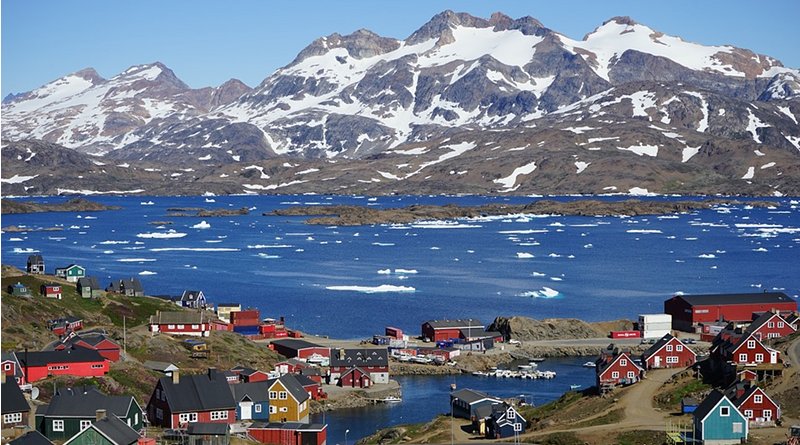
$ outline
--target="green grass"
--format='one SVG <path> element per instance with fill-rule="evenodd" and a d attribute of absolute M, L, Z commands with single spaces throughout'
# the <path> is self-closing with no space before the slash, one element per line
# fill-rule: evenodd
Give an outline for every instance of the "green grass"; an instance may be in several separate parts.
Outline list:
<path fill-rule="evenodd" d="M 523 441 L 544 445 L 584 445 L 586 442 L 578 437 L 574 432 L 560 432 L 559 433 L 555 433 L 539 438 L 527 438 Z"/>
<path fill-rule="evenodd" d="M 592 419 L 574 424 L 573 425 L 574 428 L 578 428 L 609 424 L 613 423 L 617 423 L 623 419 L 624 415 L 624 411 L 622 408 L 613 410 L 602 416 Z"/>
<path fill-rule="evenodd" d="M 635 431 L 629 431 L 621 433 L 616 438 L 618 445 L 662 445 L 665 441 L 665 432 L 644 430 L 644 431 L 637 430 Z"/>
<path fill-rule="evenodd" d="M 530 421 L 545 419 L 559 413 L 567 407 L 582 399 L 583 395 L 578 392 L 571 391 L 566 393 L 556 400 L 536 407 L 522 407 L 519 411 L 522 416 Z"/>
<path fill-rule="evenodd" d="M 149 297 L 128 297 L 116 295 L 108 295 L 108 304 L 102 309 L 102 313 L 108 316 L 111 321 L 115 326 L 122 327 L 124 317 L 124 322 L 128 327 L 132 327 L 145 324 L 149 322 L 149 317 L 159 311 L 172 311 L 181 310 L 174 303 L 167 301 Z"/>
<path fill-rule="evenodd" d="M 657 397 L 657 404 L 664 408 L 674 409 L 680 406 L 681 400 L 685 397 L 707 391 L 711 388 L 711 386 L 702 382 L 702 381 L 694 379 L 686 384 L 673 389 L 666 394 L 667 398 Z"/>

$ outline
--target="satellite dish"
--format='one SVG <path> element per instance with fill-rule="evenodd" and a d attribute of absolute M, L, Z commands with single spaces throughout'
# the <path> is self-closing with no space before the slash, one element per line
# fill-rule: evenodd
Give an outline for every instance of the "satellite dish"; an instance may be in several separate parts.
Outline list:
<path fill-rule="evenodd" d="M 37 387 L 33 387 L 31 390 L 31 400 L 36 400 L 38 397 L 40 393 L 39 389 Z"/>

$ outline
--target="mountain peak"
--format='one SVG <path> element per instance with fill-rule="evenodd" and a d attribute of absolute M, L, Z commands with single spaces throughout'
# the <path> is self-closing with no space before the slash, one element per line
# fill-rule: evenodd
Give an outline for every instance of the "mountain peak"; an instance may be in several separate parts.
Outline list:
<path fill-rule="evenodd" d="M 456 26 L 463 26 L 477 28 L 486 28 L 492 26 L 490 22 L 484 19 L 473 16 L 467 13 L 457 13 L 451 10 L 446 10 L 433 17 L 425 24 L 413 33 L 406 39 L 406 43 L 411 45 L 427 41 L 434 38 L 441 38 L 442 34 Z M 502 21 L 504 16 L 501 14 L 496 17 L 496 21 Z"/>
<path fill-rule="evenodd" d="M 82 78 L 89 81 L 93 84 L 99 83 L 106 80 L 99 75 L 95 69 L 91 67 L 88 67 L 81 70 L 74 72 L 72 75 Z"/>
<path fill-rule="evenodd" d="M 617 24 L 624 25 L 633 26 L 638 24 L 638 23 L 628 16 L 615 16 L 603 23 L 603 25 L 605 25 L 612 22 Z"/>
<path fill-rule="evenodd" d="M 337 33 L 316 39 L 308 46 L 302 50 L 290 65 L 296 64 L 310 57 L 322 55 L 327 53 L 333 49 L 339 48 L 343 48 L 347 51 L 349 55 L 357 59 L 367 58 L 382 54 L 396 49 L 400 47 L 400 42 L 395 39 L 381 36 L 367 29 L 361 29 L 357 30 L 350 34 L 344 36 Z"/>

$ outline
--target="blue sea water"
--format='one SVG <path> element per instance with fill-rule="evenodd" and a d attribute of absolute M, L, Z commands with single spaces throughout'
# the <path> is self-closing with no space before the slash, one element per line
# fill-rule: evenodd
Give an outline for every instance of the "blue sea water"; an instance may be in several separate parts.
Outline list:
<path fill-rule="evenodd" d="M 285 316 L 290 327 L 310 333 L 342 338 L 363 338 L 381 332 L 389 324 L 417 336 L 421 324 L 428 319 L 473 317 L 489 323 L 497 316 L 574 317 L 591 321 L 630 318 L 663 310 L 663 301 L 676 292 L 695 293 L 783 291 L 796 298 L 800 290 L 800 203 L 789 198 L 773 199 L 774 208 L 757 208 L 741 205 L 676 215 L 632 217 L 573 217 L 520 215 L 445 223 L 343 227 L 305 225 L 303 217 L 261 216 L 265 212 L 294 205 L 362 204 L 381 208 L 421 204 L 448 204 L 475 205 L 492 202 L 528 203 L 534 198 L 464 196 L 460 197 L 396 196 L 375 198 L 306 195 L 298 196 L 247 196 L 205 197 L 92 197 L 95 201 L 124 207 L 118 211 L 3 215 L 2 226 L 61 227 L 61 231 L 3 232 L 2 237 L 2 263 L 24 268 L 28 253 L 39 252 L 44 256 L 49 270 L 72 263 L 81 264 L 104 284 L 115 278 L 137 276 L 148 294 L 178 294 L 187 289 L 202 289 L 212 303 L 235 302 L 260 309 L 263 317 Z M 403 404 L 328 413 L 330 443 L 344 443 L 344 429 L 350 429 L 349 442 L 388 425 L 426 420 L 447 410 L 450 377 L 400 377 L 404 392 Z M 459 376 L 456 384 L 506 396 L 530 392 L 537 404 L 556 398 L 573 384 L 591 385 L 593 373 L 580 367 L 581 358 L 545 362 L 560 375 L 553 381 L 498 380 Z M 252 208 L 250 215 L 218 218 L 167 217 L 169 207 Z M 174 223 L 160 228 L 150 222 L 167 220 Z M 40 202 L 60 202 L 67 198 L 49 197 Z M 155 238 L 171 231 L 174 238 Z"/>

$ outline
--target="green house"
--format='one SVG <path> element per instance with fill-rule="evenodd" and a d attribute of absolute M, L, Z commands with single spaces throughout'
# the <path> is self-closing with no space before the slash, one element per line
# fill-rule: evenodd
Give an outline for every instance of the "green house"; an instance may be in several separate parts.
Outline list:
<path fill-rule="evenodd" d="M 694 433 L 694 439 L 705 444 L 713 445 L 738 444 L 747 440 L 748 434 L 748 420 L 725 395 L 715 389 L 703 401 L 693 413 Z"/>
<path fill-rule="evenodd" d="M 85 277 L 86 273 L 85 269 L 81 266 L 74 264 L 69 264 L 71 265 L 61 268 L 56 268 L 56 276 L 63 278 L 70 282 L 77 282 L 81 278 Z"/>
<path fill-rule="evenodd" d="M 97 419 L 85 428 L 66 441 L 64 445 L 128 445 L 137 444 L 139 437 L 139 433 L 130 427 L 124 422 L 113 416 L 107 417 L 104 410 L 98 410 L 96 415 Z"/>
<path fill-rule="evenodd" d="M 63 441 L 71 438 L 81 431 L 89 427 L 97 418 L 97 410 L 104 410 L 109 417 L 117 418 L 135 431 L 141 430 L 144 426 L 144 418 L 142 409 L 132 396 L 108 396 L 91 386 L 59 389 L 52 398 L 49 405 L 42 406 L 37 409 L 36 418 L 37 429 L 45 436 L 52 441 Z"/>
<path fill-rule="evenodd" d="M 26 297 L 30 297 L 31 293 L 29 289 L 23 283 L 17 282 L 16 284 L 8 286 L 8 293 L 14 296 Z"/>

